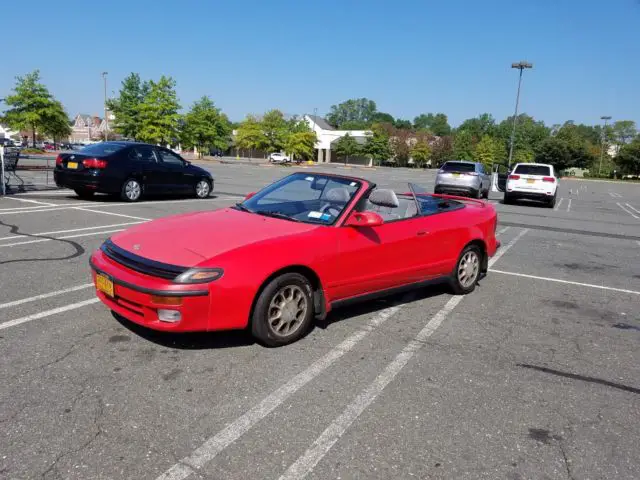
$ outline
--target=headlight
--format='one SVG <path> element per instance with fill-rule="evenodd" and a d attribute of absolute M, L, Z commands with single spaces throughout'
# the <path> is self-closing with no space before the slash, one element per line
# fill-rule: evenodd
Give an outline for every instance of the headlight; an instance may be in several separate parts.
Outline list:
<path fill-rule="evenodd" d="M 223 276 L 224 271 L 219 268 L 192 268 L 181 274 L 173 282 L 184 284 L 205 283 L 215 281 Z"/>

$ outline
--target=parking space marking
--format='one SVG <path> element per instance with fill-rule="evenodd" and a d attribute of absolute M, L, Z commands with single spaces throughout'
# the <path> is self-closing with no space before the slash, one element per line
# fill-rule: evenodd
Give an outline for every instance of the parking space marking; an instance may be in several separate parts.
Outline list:
<path fill-rule="evenodd" d="M 626 206 L 630 209 L 639 214 L 640 214 L 640 210 L 637 209 L 628 203 L 625 203 L 625 207 Z"/>
<path fill-rule="evenodd" d="M 0 324 L 0 330 L 8 328 L 39 319 L 76 309 L 99 302 L 99 298 L 94 298 L 92 299 L 83 301 L 52 309 L 41 312 L 16 319 L 5 322 Z"/>
<path fill-rule="evenodd" d="M 514 272 L 510 272 L 499 270 L 490 269 L 490 272 L 495 273 L 526 278 L 551 282 L 585 287 L 603 290 L 629 294 L 640 295 L 640 291 L 637 291 L 601 285 L 590 284 L 566 280 L 548 277 L 537 276 L 533 275 Z"/>
<path fill-rule="evenodd" d="M 371 320 L 367 326 L 353 334 L 307 368 L 270 394 L 258 404 L 229 424 L 222 430 L 208 439 L 190 455 L 182 459 L 157 478 L 157 480 L 183 480 L 212 460 L 222 451 L 248 431 L 296 392 L 307 384 L 356 346 L 360 341 L 400 310 L 402 306 L 392 306 L 381 311 Z"/>
<path fill-rule="evenodd" d="M 428 339 L 462 300 L 465 296 L 453 296 L 439 312 L 435 314 L 417 335 L 404 348 L 376 379 L 357 396 L 345 409 L 323 432 L 314 442 L 286 471 L 278 480 L 298 480 L 305 477 L 329 451 L 353 423 L 375 400 L 386 387 L 400 372 L 412 358 L 426 343 Z M 529 230 L 523 230 L 497 255 L 490 260 L 491 266 L 522 237 Z"/>
<path fill-rule="evenodd" d="M 89 236 L 120 232 L 126 229 L 120 228 L 116 229 L 109 230 L 77 234 L 53 238 L 44 238 L 32 240 L 17 242 L 6 244 L 0 244 L 0 248 L 10 247 L 30 244 L 50 242 L 53 241 L 62 240 L 85 237 Z"/>
<path fill-rule="evenodd" d="M 27 238 L 35 236 L 52 235 L 64 233 L 68 233 L 109 228 L 131 225 L 139 224 L 145 221 L 134 221 L 136 222 L 131 222 L 98 226 L 90 227 L 86 227 L 74 229 L 62 230 L 29 234 L 18 234 L 4 237 L 0 237 L 0 241 L 14 239 L 23 238 Z"/>
<path fill-rule="evenodd" d="M 13 196 L 5 196 L 6 199 L 21 202 L 37 204 L 45 206 L 58 206 L 57 204 L 42 202 L 34 200 L 25 199 L 12 197 Z"/>
<path fill-rule="evenodd" d="M 567 211 L 568 212 L 570 211 L 572 199 L 571 198 L 568 200 Z"/>
<path fill-rule="evenodd" d="M 93 283 L 88 283 L 60 290 L 38 295 L 35 296 L 0 304 L 0 309 L 3 309 L 17 306 L 23 304 L 52 297 L 85 289 L 93 286 Z"/>
<path fill-rule="evenodd" d="M 622 195 L 619 194 L 614 192 L 609 192 L 609 195 L 614 198 L 623 198 Z"/>
<path fill-rule="evenodd" d="M 496 233 L 500 234 L 503 234 L 508 231 L 511 227 L 508 226 L 503 228 Z"/>
<path fill-rule="evenodd" d="M 111 212 L 106 212 L 99 210 L 92 209 L 81 207 L 74 207 L 74 209 L 87 212 L 98 213 L 108 215 L 121 217 L 145 221 L 149 221 L 152 219 L 140 217 Z"/>
<path fill-rule="evenodd" d="M 618 202 L 616 202 L 616 206 L 617 205 L 624 211 L 633 217 L 637 219 L 640 219 L 640 218 L 631 211 L 630 211 L 623 205 Z"/>
<path fill-rule="evenodd" d="M 564 199 L 562 196 L 559 201 L 556 205 L 554 209 L 555 211 L 559 211 L 558 210 L 562 204 L 564 200 Z"/>

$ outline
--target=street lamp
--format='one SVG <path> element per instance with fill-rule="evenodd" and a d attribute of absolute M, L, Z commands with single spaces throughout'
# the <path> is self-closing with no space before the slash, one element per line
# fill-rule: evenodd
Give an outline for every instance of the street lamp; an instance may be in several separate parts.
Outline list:
<path fill-rule="evenodd" d="M 523 61 L 518 62 L 520 63 L 512 63 L 511 68 L 520 69 L 518 86 L 515 109 L 515 114 L 514 114 L 512 131 L 510 141 L 510 146 L 508 160 L 508 165 L 510 169 L 512 159 L 514 142 L 518 112 L 519 100 L 522 77 L 524 69 L 528 69 L 533 68 L 533 64 Z"/>
<path fill-rule="evenodd" d="M 108 136 L 109 126 L 107 112 L 107 78 L 108 72 L 104 71 L 106 72 L 102 72 L 102 74 L 104 82 L 104 107 L 105 129 L 105 140 L 108 140 Z"/>
<path fill-rule="evenodd" d="M 601 140 L 601 152 L 599 170 L 599 177 L 601 174 L 602 165 L 604 154 L 605 142 L 605 138 L 608 120 L 611 120 L 612 116 L 601 116 L 600 118 L 605 121 L 604 122 L 604 127 L 602 131 Z"/>

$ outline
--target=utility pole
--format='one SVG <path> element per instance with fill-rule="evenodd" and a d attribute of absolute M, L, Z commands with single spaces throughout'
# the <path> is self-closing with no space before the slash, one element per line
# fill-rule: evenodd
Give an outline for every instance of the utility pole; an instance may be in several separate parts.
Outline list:
<path fill-rule="evenodd" d="M 109 127 L 109 123 L 107 113 L 107 78 L 108 72 L 104 71 L 106 72 L 102 72 L 103 79 L 104 83 L 104 112 L 105 126 L 105 130 L 104 134 L 105 136 L 105 140 L 108 140 Z"/>
<path fill-rule="evenodd" d="M 510 140 L 510 144 L 508 160 L 508 166 L 510 170 L 512 160 L 514 143 L 516 128 L 518 112 L 519 101 L 523 70 L 533 68 L 533 64 L 523 61 L 517 63 L 512 63 L 511 68 L 520 69 L 519 77 L 517 93 L 515 109 L 515 114 L 514 114 L 512 131 Z"/>
<path fill-rule="evenodd" d="M 613 117 L 609 116 L 601 116 L 600 118 L 605 121 L 604 122 L 604 126 L 601 137 L 601 152 L 599 170 L 598 174 L 600 177 L 601 173 L 605 146 L 605 138 L 607 126 L 607 122 Z"/>

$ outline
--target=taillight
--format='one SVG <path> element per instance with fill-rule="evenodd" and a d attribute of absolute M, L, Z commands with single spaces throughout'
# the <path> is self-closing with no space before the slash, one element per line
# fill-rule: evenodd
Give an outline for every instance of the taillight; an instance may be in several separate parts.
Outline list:
<path fill-rule="evenodd" d="M 58 166 L 62 165 L 62 156 L 60 155 L 59 154 L 56 158 L 56 162 L 55 160 L 56 166 Z"/>
<path fill-rule="evenodd" d="M 543 180 L 543 182 L 549 182 L 553 183 L 555 182 L 555 178 L 553 177 L 544 177 Z"/>
<path fill-rule="evenodd" d="M 518 180 L 520 179 L 520 175 L 509 175 L 508 179 L 513 180 Z"/>
<path fill-rule="evenodd" d="M 85 168 L 92 169 L 103 169 L 107 167 L 107 162 L 108 161 L 95 158 L 91 158 L 89 159 L 85 159 L 82 163 Z"/>

